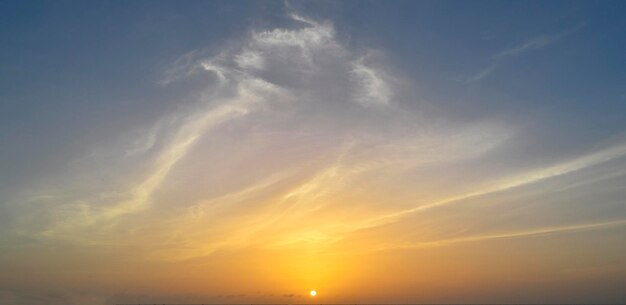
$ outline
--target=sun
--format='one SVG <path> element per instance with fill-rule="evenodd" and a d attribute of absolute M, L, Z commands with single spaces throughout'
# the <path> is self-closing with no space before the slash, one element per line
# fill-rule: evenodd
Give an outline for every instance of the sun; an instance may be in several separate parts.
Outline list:
<path fill-rule="evenodd" d="M 316 290 L 311 290 L 310 293 L 311 296 L 314 297 L 318 294 L 317 293 Z"/>

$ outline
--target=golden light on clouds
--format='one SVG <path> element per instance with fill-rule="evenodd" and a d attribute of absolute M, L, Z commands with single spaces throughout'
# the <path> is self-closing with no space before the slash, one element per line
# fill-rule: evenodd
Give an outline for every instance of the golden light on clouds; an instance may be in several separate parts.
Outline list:
<path fill-rule="evenodd" d="M 459 82 L 457 77 L 437 77 L 463 85 L 475 85 L 475 89 L 444 90 L 444 86 L 415 85 L 416 79 L 428 79 L 426 72 L 406 73 L 390 53 L 343 41 L 332 21 L 312 19 L 293 12 L 290 3 L 278 26 L 263 22 L 225 43 L 184 53 L 163 70 L 157 90 L 171 100 L 146 106 L 155 117 L 114 129 L 121 133 L 85 142 L 86 151 L 72 152 L 77 160 L 55 164 L 49 177 L 42 177 L 39 184 L 16 187 L 11 195 L 0 199 L 0 247 L 0 286 L 14 282 L 18 296 L 35 278 L 41 286 L 68 286 L 108 296 L 102 302 L 128 303 L 132 296 L 159 295 L 149 302 L 192 303 L 295 303 L 299 301 L 341 303 L 432 303 L 507 302 L 506 297 L 485 299 L 500 291 L 564 291 L 564 286 L 625 279 L 626 219 L 626 144 L 618 137 L 571 151 L 559 151 L 547 140 L 533 138 L 544 132 L 528 132 L 529 126 L 477 108 L 466 112 L 466 102 L 443 105 L 482 88 L 474 83 L 498 74 L 508 59 L 544 44 L 523 44 L 497 58 L 498 68 L 469 82 Z M 433 66 L 450 68 L 459 66 L 455 62 Z M 515 299 L 530 304 L 542 298 Z M 124 116 L 111 122 L 132 122 Z M 204 41 L 181 45 L 203 46 Z"/>

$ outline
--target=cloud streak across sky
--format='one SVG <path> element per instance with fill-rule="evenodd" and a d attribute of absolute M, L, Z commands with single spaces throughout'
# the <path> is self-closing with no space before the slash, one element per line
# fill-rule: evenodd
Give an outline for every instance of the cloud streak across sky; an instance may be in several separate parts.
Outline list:
<path fill-rule="evenodd" d="M 489 65 L 487 65 L 484 69 L 473 75 L 466 80 L 469 82 L 474 82 L 482 80 L 491 74 L 504 62 L 515 57 L 547 47 L 551 44 L 555 43 L 560 39 L 583 28 L 586 24 L 582 24 L 564 32 L 552 35 L 542 35 L 529 39 L 518 45 L 501 51 L 491 56 Z"/>
<path fill-rule="evenodd" d="M 143 178 L 112 196 L 102 202 L 93 202 L 79 197 L 75 203 L 65 204 L 62 210 L 41 234 L 50 238 L 72 238 L 89 232 L 80 239 L 98 243 L 91 230 L 110 230 L 121 221 L 133 221 L 133 217 L 153 207 L 156 193 L 180 163 L 193 162 L 192 152 L 201 142 L 211 145 L 211 135 L 223 125 L 235 125 L 249 117 L 262 117 L 256 123 L 256 133 L 277 132 L 263 125 L 274 117 L 286 116 L 286 125 L 294 124 L 293 120 L 306 115 L 305 111 L 361 111 L 364 118 L 338 117 L 325 122 L 334 129 L 312 125 L 303 127 L 295 137 L 316 133 L 327 147 L 317 151 L 315 147 L 310 148 L 311 152 L 329 155 L 330 165 L 318 164 L 303 182 L 297 182 L 274 204 L 286 208 L 288 212 L 277 212 L 282 215 L 301 217 L 320 208 L 318 199 L 345 188 L 350 180 L 380 171 L 405 170 L 430 164 L 447 163 L 480 156 L 508 137 L 509 132 L 503 127 L 487 123 L 479 123 L 464 128 L 463 132 L 449 131 L 430 122 L 423 114 L 413 114 L 408 119 L 398 105 L 390 104 L 390 88 L 394 84 L 385 80 L 383 72 L 367 65 L 369 54 L 361 55 L 345 48 L 336 40 L 332 24 L 316 22 L 295 14 L 290 16 L 295 23 L 295 29 L 277 29 L 253 32 L 232 50 L 224 50 L 214 57 L 188 58 L 199 52 L 191 52 L 175 62 L 166 74 L 164 84 L 209 74 L 206 87 L 202 89 L 196 102 L 198 106 L 184 114 L 175 114 L 179 119 L 166 133 L 171 136 L 146 162 L 151 163 Z M 153 138 L 164 136 L 151 133 L 145 137 L 132 142 L 154 142 Z M 290 145 L 290 141 L 270 134 L 267 141 L 280 141 L 284 145 Z M 367 130 L 372 124 L 381 128 L 382 132 Z M 334 78 L 335 87 L 326 83 L 328 77 Z M 390 128 L 385 126 L 386 122 L 393 122 L 399 126 Z M 233 136 L 250 131 L 245 126 Z M 334 92 L 328 95 L 327 86 Z M 282 80 L 289 83 L 281 86 Z"/>
<path fill-rule="evenodd" d="M 151 116 L 129 121 L 101 138 L 101 144 L 83 140 L 67 162 L 50 167 L 2 194 L 3 217 L 12 220 L 2 223 L 0 265 L 17 277 L 0 276 L 0 300 L 14 304 L 37 302 L 80 304 L 105 304 L 130 301 L 219 302 L 224 295 L 248 302 L 274 302 L 307 294 L 307 289 L 318 288 L 327 302 L 362 301 L 380 302 L 484 300 L 493 290 L 504 287 L 556 287 L 555 300 L 574 300 L 557 288 L 564 283 L 581 286 L 591 280 L 624 282 L 626 263 L 618 254 L 625 248 L 626 143 L 621 129 L 568 150 L 558 148 L 563 134 L 546 132 L 538 135 L 533 128 L 477 102 L 475 107 L 482 115 L 458 113 L 435 89 L 420 85 L 416 74 L 428 74 L 427 63 L 418 72 L 397 63 L 393 50 L 354 43 L 360 36 L 346 37 L 346 24 L 286 5 L 279 22 L 252 26 L 225 41 L 194 43 L 203 47 L 185 50 L 160 67 L 151 89 L 162 93 L 165 106 Z M 572 31 L 583 32 L 587 25 L 559 35 L 541 35 L 491 56 L 490 64 L 468 80 L 475 83 L 491 75 L 503 62 L 541 48 L 554 47 Z M 542 293 L 532 291 L 518 302 L 542 300 Z M 548 130 L 557 116 L 544 122 L 536 118 L 537 128 Z M 536 249 L 537 261 L 528 261 L 528 249 Z M 582 247 L 597 247 L 597 252 L 575 252 Z M 500 253 L 515 250 L 506 260 Z M 555 263 L 559 256 L 575 258 Z"/>

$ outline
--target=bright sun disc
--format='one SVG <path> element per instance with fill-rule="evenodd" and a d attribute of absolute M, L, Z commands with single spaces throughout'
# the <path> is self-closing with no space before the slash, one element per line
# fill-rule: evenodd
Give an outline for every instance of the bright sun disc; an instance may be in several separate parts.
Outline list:
<path fill-rule="evenodd" d="M 311 296 L 316 296 L 317 292 L 315 290 L 311 290 L 310 293 Z"/>

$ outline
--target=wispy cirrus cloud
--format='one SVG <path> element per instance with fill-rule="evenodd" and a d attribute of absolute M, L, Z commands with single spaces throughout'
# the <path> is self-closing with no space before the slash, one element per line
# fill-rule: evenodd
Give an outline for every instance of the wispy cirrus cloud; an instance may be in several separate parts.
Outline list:
<path fill-rule="evenodd" d="M 499 68 L 502 64 L 511 59 L 535 51 L 545 48 L 555 43 L 559 40 L 568 35 L 581 29 L 586 24 L 582 24 L 566 31 L 555 34 L 549 34 L 533 37 L 519 44 L 496 53 L 490 57 L 488 65 L 473 75 L 469 76 L 466 80 L 468 82 L 473 82 L 480 81 L 486 78 Z"/>
<path fill-rule="evenodd" d="M 386 245 L 382 245 L 376 250 L 384 250 L 404 248 L 426 248 L 452 246 L 456 244 L 465 243 L 482 242 L 496 240 L 501 240 L 521 238 L 528 238 L 546 236 L 558 234 L 571 234 L 581 232 L 614 228 L 618 228 L 626 225 L 626 219 L 617 220 L 594 223 L 580 224 L 552 227 L 535 228 L 521 231 L 496 233 L 481 235 L 457 237 L 456 238 L 440 239 L 433 241 L 409 242 Z"/>
<path fill-rule="evenodd" d="M 77 198 L 62 196 L 45 199 L 50 202 L 63 198 L 54 211 L 42 211 L 51 216 L 32 233 L 43 238 L 77 242 L 95 246 L 135 242 L 146 234 L 160 238 L 148 247 L 150 258 L 160 260 L 186 260 L 209 255 L 221 249 L 260 246 L 276 250 L 316 244 L 331 247 L 355 232 L 396 223 L 420 212 L 554 178 L 621 157 L 626 151 L 621 145 L 540 169 L 522 172 L 497 180 L 479 181 L 480 189 L 451 185 L 445 198 L 416 204 L 399 196 L 381 196 L 387 192 L 394 193 L 393 181 L 409 175 L 403 193 L 410 198 L 428 186 L 432 169 L 474 163 L 514 139 L 515 127 L 487 121 L 449 127 L 423 113 L 408 113 L 402 103 L 413 95 L 396 85 L 393 71 L 372 50 L 351 50 L 338 40 L 333 25 L 292 14 L 293 27 L 253 30 L 235 45 L 211 55 L 201 49 L 183 55 L 166 70 L 161 85 L 165 86 L 198 78 L 206 83 L 199 91 L 181 99 L 191 99 L 193 107 L 171 113 L 134 141 L 118 158 L 134 158 L 140 162 L 142 170 L 130 168 L 136 177 L 124 188 Z M 558 38 L 544 37 L 504 51 L 493 57 L 497 61 L 547 46 Z M 159 230 L 145 232 L 143 228 L 159 222 Z M 194 185 L 194 180 L 204 182 L 191 188 L 180 181 Z M 119 238 L 131 231 L 131 239 Z"/>
<path fill-rule="evenodd" d="M 202 50 L 188 52 L 175 61 L 164 73 L 162 87 L 196 78 L 206 81 L 205 86 L 184 99 L 191 100 L 194 107 L 169 114 L 132 143 L 120 157 L 139 161 L 138 169 L 129 168 L 137 178 L 125 188 L 61 202 L 54 211 L 42 211 L 48 216 L 37 236 L 96 245 L 120 242 L 123 232 L 141 232 L 142 223 L 148 224 L 160 217 L 163 229 L 152 233 L 163 237 L 161 246 L 167 245 L 167 250 L 152 252 L 153 257 L 179 259 L 203 256 L 220 248 L 249 245 L 252 238 L 274 246 L 327 242 L 341 238 L 333 228 L 337 222 L 353 223 L 340 211 L 352 208 L 351 204 L 339 205 L 336 198 L 350 195 L 354 183 L 371 180 L 373 176 L 388 177 L 410 169 L 469 160 L 479 157 L 502 144 L 513 132 L 502 125 L 482 122 L 464 127 L 462 131 L 451 130 L 424 118 L 423 114 L 407 114 L 393 99 L 398 95 L 411 94 L 398 89 L 390 67 L 386 67 L 379 52 L 349 49 L 337 39 L 334 27 L 330 22 L 313 20 L 297 14 L 290 14 L 293 27 L 253 30 L 237 44 L 212 55 Z M 203 189 L 189 190 L 183 186 L 171 188 L 181 176 L 191 176 L 221 184 L 232 180 L 231 190 L 208 196 Z M 214 168 L 225 161 L 236 167 L 238 163 L 252 162 L 260 173 L 246 181 L 237 181 L 237 175 L 248 175 L 244 169 L 222 172 L 206 170 L 196 164 Z M 337 211 L 337 216 L 328 218 L 323 226 L 313 229 L 306 220 L 328 209 Z M 249 147 L 226 143 L 225 137 L 256 140 Z M 239 150 L 217 163 L 207 163 L 218 151 Z M 260 153 L 272 165 L 266 168 L 250 157 Z M 235 216 L 247 209 L 258 211 L 243 220 Z M 185 212 L 162 216 L 161 209 L 172 209 Z M 379 208 L 364 208 L 369 215 Z M 284 145 L 292 145 L 296 150 L 285 150 Z M 303 137 L 311 137 L 311 141 L 298 141 Z M 384 210 L 397 210 L 392 204 Z M 284 162 L 270 161 L 282 157 Z"/>
<path fill-rule="evenodd" d="M 255 30 L 237 47 L 223 51 L 213 56 L 202 50 L 191 51 L 177 59 L 165 72 L 161 84 L 165 86 L 204 74 L 214 76 L 197 96 L 195 103 L 200 106 L 190 111 L 183 110 L 170 116 L 176 119 L 165 119 L 169 124 L 157 123 L 140 137 L 136 139 L 120 158 L 144 156 L 149 168 L 142 179 L 124 189 L 99 195 L 94 193 L 88 197 L 65 201 L 60 208 L 50 211 L 50 222 L 41 233 L 48 238 L 76 239 L 97 243 L 95 235 L 79 237 L 83 232 L 108 230 L 118 225 L 122 218 L 150 209 L 153 205 L 155 192 L 161 188 L 172 172 L 198 143 L 206 141 L 215 130 L 249 116 L 253 113 L 281 111 L 276 105 L 289 109 L 294 108 L 284 103 L 294 103 L 294 97 L 298 95 L 318 99 L 316 89 L 310 90 L 305 88 L 308 78 L 323 78 L 325 74 L 331 73 L 326 66 L 328 61 L 344 72 L 337 80 L 346 84 L 347 96 L 357 96 L 354 102 L 361 103 L 363 95 L 372 95 L 373 89 L 388 87 L 376 75 L 376 71 L 368 66 L 357 56 L 352 54 L 336 40 L 333 26 L 328 22 L 318 22 L 293 13 L 290 18 L 298 24 L 294 29 L 279 28 L 267 30 Z M 350 85 L 350 70 L 356 66 L 362 73 L 367 72 L 353 90 Z M 281 79 L 297 80 L 296 84 L 282 84 Z M 354 95 L 350 94 L 352 90 L 366 93 Z M 154 153 L 146 155 L 149 150 Z"/>
<path fill-rule="evenodd" d="M 353 63 L 352 73 L 355 81 L 358 85 L 358 88 L 355 93 L 355 100 L 365 106 L 387 106 L 392 98 L 392 92 L 386 80 L 383 72 L 367 66 L 365 63 L 369 56 L 365 56 L 360 58 Z"/>

